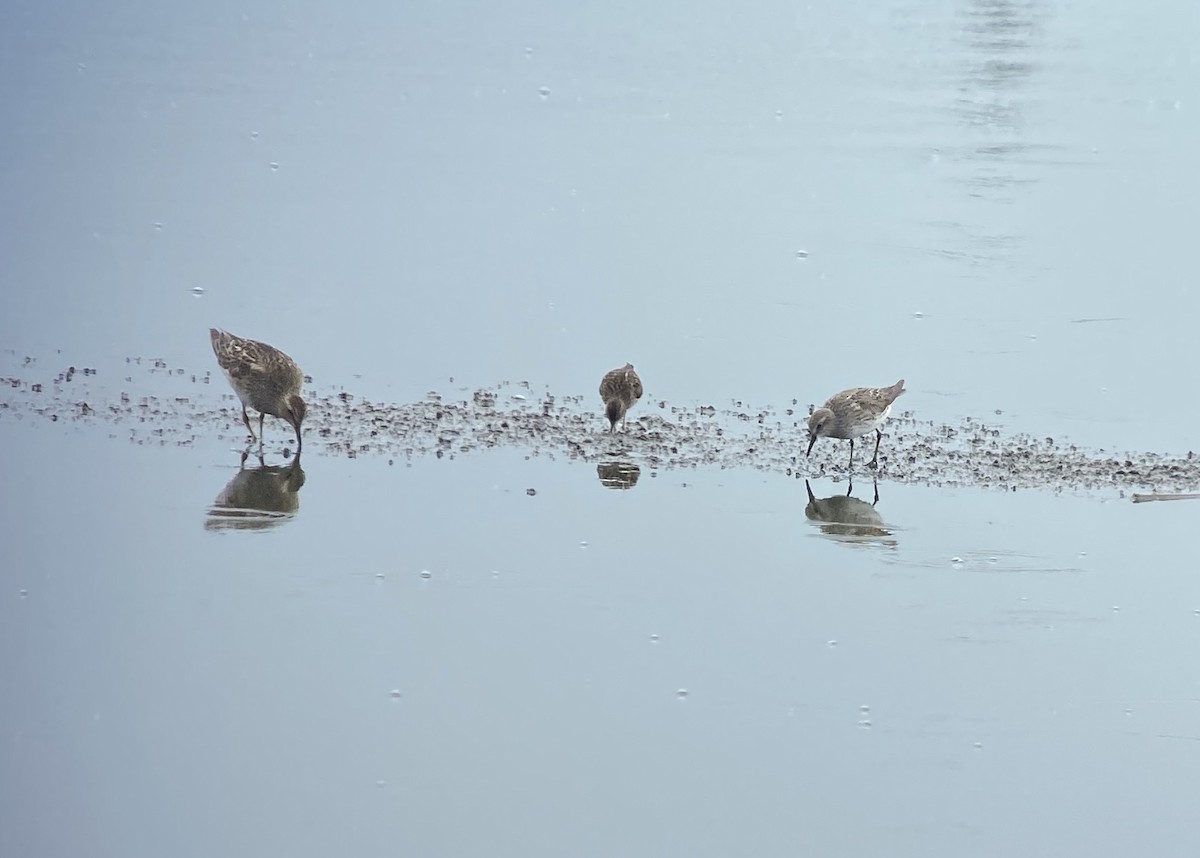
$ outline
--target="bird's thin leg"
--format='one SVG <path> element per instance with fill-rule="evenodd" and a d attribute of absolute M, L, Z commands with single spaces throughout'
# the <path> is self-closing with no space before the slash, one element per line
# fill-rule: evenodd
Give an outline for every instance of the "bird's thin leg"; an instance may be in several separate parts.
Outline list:
<path fill-rule="evenodd" d="M 853 486 L 852 481 L 852 476 L 848 481 L 848 488 L 846 494 L 848 498 L 851 494 Z"/>
<path fill-rule="evenodd" d="M 873 457 L 871 461 L 867 466 L 872 469 L 877 469 L 877 463 L 878 451 L 882 435 L 881 429 L 877 429 L 877 441 Z"/>
<path fill-rule="evenodd" d="M 260 412 L 259 443 L 261 448 L 265 437 L 264 434 L 263 427 L 265 416 L 264 412 Z"/>
<path fill-rule="evenodd" d="M 879 498 L 878 485 L 877 480 L 873 479 L 874 489 L 874 498 L 872 506 L 877 505 Z"/>
<path fill-rule="evenodd" d="M 853 458 L 854 446 L 854 442 L 853 438 L 849 439 L 850 447 L 850 457 L 849 470 L 852 475 Z"/>
<path fill-rule="evenodd" d="M 255 440 L 254 432 L 253 431 L 248 414 L 244 405 L 243 406 L 243 421 L 251 437 L 251 440 Z"/>
<path fill-rule="evenodd" d="M 296 430 L 297 449 L 296 454 L 297 458 L 299 457 L 302 450 L 302 443 L 301 434 L 299 429 Z"/>

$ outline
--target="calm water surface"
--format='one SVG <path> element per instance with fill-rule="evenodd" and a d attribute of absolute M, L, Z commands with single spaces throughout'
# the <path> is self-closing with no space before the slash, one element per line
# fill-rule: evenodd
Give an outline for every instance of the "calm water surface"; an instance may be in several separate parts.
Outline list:
<path fill-rule="evenodd" d="M 622 3 L 572 10 L 537 2 L 316 5 L 9 3 L 0 14 L 0 345 L 5 373 L 48 383 L 69 365 L 96 368 L 92 388 L 118 398 L 136 356 L 199 372 L 214 369 L 205 328 L 214 324 L 285 347 L 321 387 L 392 402 L 512 379 L 591 398 L 603 370 L 634 360 L 651 396 L 687 403 L 819 401 L 844 386 L 909 380 L 903 406 L 935 422 L 974 417 L 1091 446 L 1181 453 L 1193 446 L 1198 415 L 1185 392 L 1199 302 L 1189 273 L 1200 178 L 1195 168 L 1199 14 L 1191 3 L 915 2 L 717 7 Z M 840 530 L 809 518 L 804 480 L 741 470 L 642 470 L 633 489 L 606 489 L 595 468 L 506 449 L 440 460 L 329 456 L 310 433 L 302 471 L 242 473 L 228 439 L 132 444 L 120 426 L 50 422 L 0 409 L 1 598 L 0 855 L 396 855 L 836 855 L 1189 854 L 1200 771 L 1200 618 L 1188 503 L 1135 506 L 1113 495 L 937 489 L 855 481 L 857 526 Z M 283 427 L 271 421 L 266 465 L 280 467 Z M 845 494 L 845 482 L 813 482 L 818 501 Z M 224 391 L 214 383 L 197 401 L 211 409 Z"/>

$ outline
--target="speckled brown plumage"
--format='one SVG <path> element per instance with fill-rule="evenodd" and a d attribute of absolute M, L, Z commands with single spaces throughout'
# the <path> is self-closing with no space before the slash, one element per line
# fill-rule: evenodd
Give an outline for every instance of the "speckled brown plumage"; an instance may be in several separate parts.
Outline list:
<path fill-rule="evenodd" d="M 610 422 L 610 432 L 615 432 L 616 421 L 621 420 L 624 429 L 627 410 L 641 398 L 644 389 L 632 363 L 628 363 L 623 367 L 611 370 L 604 375 L 600 384 L 599 393 L 604 403 L 606 415 Z"/>
<path fill-rule="evenodd" d="M 242 404 L 243 420 L 253 440 L 255 437 L 246 407 L 259 411 L 260 425 L 257 439 L 261 446 L 264 415 L 271 414 L 289 422 L 295 430 L 298 456 L 302 448 L 301 425 L 306 414 L 306 405 L 300 394 L 304 374 L 297 365 L 287 354 L 265 343 L 236 336 L 225 331 L 213 328 L 210 332 L 211 343 L 219 365 Z"/>

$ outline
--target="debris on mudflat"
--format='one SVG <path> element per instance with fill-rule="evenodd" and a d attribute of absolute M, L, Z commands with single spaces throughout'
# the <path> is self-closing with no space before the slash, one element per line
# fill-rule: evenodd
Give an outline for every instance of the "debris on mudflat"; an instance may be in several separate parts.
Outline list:
<path fill-rule="evenodd" d="M 425 456 L 452 460 L 498 448 L 516 449 L 526 456 L 591 463 L 609 487 L 631 485 L 642 468 L 653 477 L 661 470 L 751 468 L 793 479 L 846 475 L 844 456 L 837 448 L 815 449 L 811 461 L 802 456 L 808 441 L 806 415 L 793 401 L 780 407 L 752 405 L 736 398 L 724 407 L 698 403 L 672 403 L 655 397 L 659 407 L 629 420 L 626 431 L 613 434 L 592 396 L 548 392 L 527 398 L 510 389 L 532 390 L 527 381 L 453 393 L 430 391 L 422 400 L 406 403 L 371 402 L 340 387 L 305 391 L 309 403 L 305 429 L 316 453 L 354 458 L 369 456 L 409 462 Z M 879 477 L 895 482 L 943 487 L 966 486 L 1004 490 L 1035 489 L 1058 491 L 1147 489 L 1154 493 L 1134 495 L 1134 501 L 1190 499 L 1200 487 L 1200 456 L 1086 449 L 1057 438 L 1017 433 L 967 417 L 953 425 L 919 420 L 908 411 L 892 417 L 884 429 L 888 437 L 879 461 Z M 244 438 L 240 407 L 233 394 L 218 394 L 208 384 L 208 374 L 162 373 L 163 360 L 130 358 L 127 368 L 140 367 L 144 377 L 126 376 L 120 389 L 98 386 L 94 369 L 43 374 L 34 360 L 0 367 L 0 421 L 33 419 L 122 427 L 132 444 L 188 445 L 204 438 Z"/>

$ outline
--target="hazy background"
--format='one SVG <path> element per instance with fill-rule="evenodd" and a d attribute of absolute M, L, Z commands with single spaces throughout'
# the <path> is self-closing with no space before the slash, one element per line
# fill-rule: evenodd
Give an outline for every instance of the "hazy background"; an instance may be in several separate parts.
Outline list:
<path fill-rule="evenodd" d="M 124 359 L 147 356 L 198 372 L 215 369 L 205 330 L 213 324 L 284 347 L 321 386 L 392 402 L 513 379 L 593 398 L 602 372 L 633 360 L 651 396 L 681 403 L 820 401 L 841 387 L 909 381 L 902 406 L 938 423 L 968 416 L 1097 447 L 1182 453 L 1195 444 L 1193 251 L 1198 192 L 1200 6 L 1167 4 L 919 1 L 851 4 L 533 3 L 200 4 L 8 2 L 0 13 L 0 370 L 46 383 L 68 365 L 97 367 L 93 388 L 113 397 L 162 387 Z M 887 537 L 840 543 L 807 521 L 802 483 L 750 471 L 644 472 L 631 492 L 604 490 L 592 465 L 526 460 L 521 449 L 405 464 L 329 457 L 310 433 L 298 515 L 260 532 L 205 530 L 205 511 L 236 473 L 238 454 L 219 438 L 155 449 L 127 444 L 125 431 L 16 419 L 0 410 L 4 591 L 0 601 L 0 853 L 11 855 L 665 855 L 1189 854 L 1200 774 L 1200 674 L 1190 659 L 1200 635 L 1190 506 L 879 484 Z M 273 461 L 288 432 L 273 419 L 266 430 Z"/>

